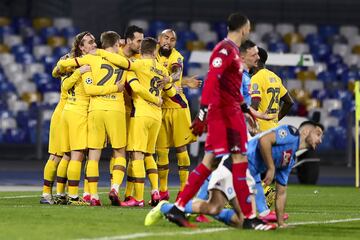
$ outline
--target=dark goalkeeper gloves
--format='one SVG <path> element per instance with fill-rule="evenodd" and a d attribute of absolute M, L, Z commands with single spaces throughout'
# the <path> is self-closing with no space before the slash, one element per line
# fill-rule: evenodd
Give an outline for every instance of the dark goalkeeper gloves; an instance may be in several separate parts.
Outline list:
<path fill-rule="evenodd" d="M 200 108 L 199 112 L 197 116 L 193 121 L 191 126 L 190 129 L 192 129 L 192 133 L 196 136 L 200 136 L 205 131 L 206 127 L 206 121 L 208 110 L 208 106 L 204 105 L 201 105 Z"/>

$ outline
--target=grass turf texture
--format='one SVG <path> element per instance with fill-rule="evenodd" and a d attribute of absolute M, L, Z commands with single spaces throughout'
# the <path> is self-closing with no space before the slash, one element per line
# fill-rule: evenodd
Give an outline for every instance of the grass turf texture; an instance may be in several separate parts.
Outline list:
<path fill-rule="evenodd" d="M 291 185 L 288 189 L 287 211 L 290 217 L 287 223 L 296 224 L 290 228 L 267 232 L 257 232 L 249 230 L 232 229 L 214 220 L 211 224 L 199 224 L 196 230 L 180 228 L 162 219 L 157 225 L 150 227 L 143 227 L 144 219 L 150 208 L 123 208 L 110 206 L 107 196 L 107 189 L 101 189 L 101 199 L 104 206 L 100 207 L 52 206 L 39 204 L 40 192 L 0 192 L 0 213 L 1 217 L 0 232 L 0 239 L 112 239 L 172 239 L 176 238 L 187 239 L 254 239 L 285 239 L 289 240 L 296 239 L 338 239 L 360 239 L 360 193 L 358 189 L 347 187 L 327 187 Z M 350 218 L 349 222 L 329 223 L 323 223 L 330 220 L 340 220 Z M 171 192 L 172 197 L 176 196 L 177 190 L 172 187 Z M 318 222 L 310 224 L 308 222 Z M 148 197 L 149 193 L 144 195 Z"/>

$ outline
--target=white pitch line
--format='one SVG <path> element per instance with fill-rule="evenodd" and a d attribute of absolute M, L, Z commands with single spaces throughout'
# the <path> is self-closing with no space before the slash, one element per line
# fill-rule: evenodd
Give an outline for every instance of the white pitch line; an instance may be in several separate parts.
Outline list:
<path fill-rule="evenodd" d="M 304 225 L 321 224 L 329 224 L 345 222 L 360 221 L 360 218 L 350 218 L 348 219 L 341 219 L 333 220 L 317 221 L 301 222 L 290 223 L 287 225 L 295 226 L 300 225 Z"/>
<path fill-rule="evenodd" d="M 232 229 L 234 228 L 210 228 L 208 229 L 203 229 L 191 231 L 167 232 L 152 232 L 154 233 L 148 232 L 138 233 L 126 235 L 113 236 L 109 237 L 91 238 L 84 238 L 78 240 L 122 240 L 133 239 L 149 237 L 154 236 L 169 236 L 186 235 L 190 235 L 203 234 L 223 231 L 227 231 Z M 304 225 L 321 224 L 329 224 L 345 222 L 360 221 L 360 218 L 349 218 L 351 219 L 347 219 L 329 220 L 321 221 L 301 222 L 289 223 L 290 226 Z"/>
<path fill-rule="evenodd" d="M 207 229 L 202 229 L 190 231 L 168 232 L 150 232 L 138 233 L 126 235 L 114 236 L 110 237 L 92 238 L 88 238 L 78 239 L 81 240 L 121 240 L 134 239 L 148 237 L 155 236 L 159 237 L 160 236 L 169 236 L 186 235 L 190 235 L 203 234 L 217 232 L 230 230 L 232 228 L 211 228 Z"/>
<path fill-rule="evenodd" d="M 38 195 L 28 195 L 12 196 L 8 196 L 0 197 L 0 199 L 10 199 L 25 198 L 30 198 L 37 197 L 41 197 L 41 196 L 40 192 Z M 97 194 L 108 194 L 108 192 L 100 192 Z"/>

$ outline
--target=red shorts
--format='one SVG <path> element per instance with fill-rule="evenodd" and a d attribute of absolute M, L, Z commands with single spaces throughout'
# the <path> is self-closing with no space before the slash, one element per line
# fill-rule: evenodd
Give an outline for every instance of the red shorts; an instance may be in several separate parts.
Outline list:
<path fill-rule="evenodd" d="M 231 153 L 237 153 L 246 154 L 247 148 L 247 129 L 244 116 L 241 109 L 237 109 L 231 108 L 230 110 L 222 109 L 209 109 L 208 117 L 207 119 L 208 123 L 207 126 L 208 132 L 206 140 L 205 149 L 206 151 L 213 152 L 217 156 L 223 155 Z"/>

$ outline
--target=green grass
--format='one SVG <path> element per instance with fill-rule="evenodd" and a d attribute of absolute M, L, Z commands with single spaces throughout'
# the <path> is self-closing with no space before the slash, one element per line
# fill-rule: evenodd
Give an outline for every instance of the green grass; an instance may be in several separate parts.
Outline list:
<path fill-rule="evenodd" d="M 328 187 L 291 185 L 288 191 L 287 211 L 290 217 L 288 223 L 301 223 L 314 221 L 319 223 L 311 224 L 297 225 L 287 229 L 282 229 L 270 232 L 263 232 L 247 231 L 236 229 L 229 229 L 221 223 L 214 221 L 209 224 L 198 224 L 199 228 L 194 230 L 180 228 L 163 220 L 158 225 L 151 227 L 143 227 L 144 218 L 150 208 L 146 207 L 141 209 L 137 208 L 130 209 L 110 206 L 106 194 L 101 194 L 103 207 L 48 206 L 38 204 L 40 192 L 0 192 L 0 214 L 1 218 L 0 231 L 0 239 L 87 239 L 91 238 L 118 239 L 137 239 L 141 236 L 124 236 L 134 234 L 151 234 L 141 239 L 172 239 L 176 238 L 185 239 L 214 239 L 218 240 L 229 239 L 249 239 L 254 240 L 259 239 L 263 240 L 272 239 L 315 239 L 319 240 L 340 239 L 360 239 L 360 220 L 336 223 L 321 223 L 323 221 L 360 218 L 360 193 L 358 189 L 347 187 Z M 196 231 L 214 230 L 214 228 L 227 228 L 223 231 L 203 233 L 189 235 L 184 234 Z M 104 193 L 107 189 L 101 189 Z M 172 194 L 176 194 L 175 189 Z M 152 234 L 160 234 L 158 236 Z"/>

